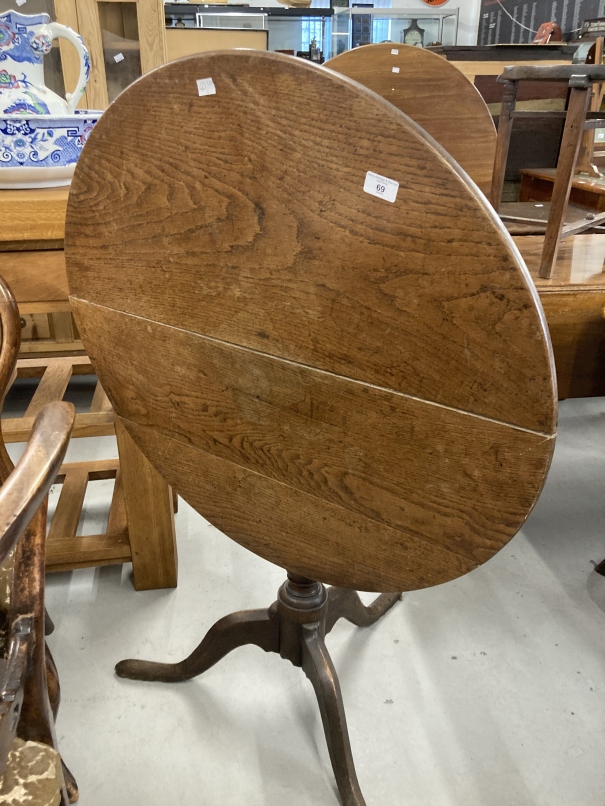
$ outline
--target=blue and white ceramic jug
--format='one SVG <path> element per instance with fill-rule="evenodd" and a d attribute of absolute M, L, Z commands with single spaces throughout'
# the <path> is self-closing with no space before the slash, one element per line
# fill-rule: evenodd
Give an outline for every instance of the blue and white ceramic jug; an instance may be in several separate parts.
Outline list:
<path fill-rule="evenodd" d="M 23 15 L 12 10 L 0 15 L 0 115 L 64 115 L 73 113 L 86 86 L 90 71 L 90 59 L 82 38 L 69 27 L 53 22 L 47 14 Z M 50 52 L 53 38 L 64 37 L 75 46 L 80 58 L 80 73 L 76 90 L 64 100 L 44 85 L 43 57 Z"/>

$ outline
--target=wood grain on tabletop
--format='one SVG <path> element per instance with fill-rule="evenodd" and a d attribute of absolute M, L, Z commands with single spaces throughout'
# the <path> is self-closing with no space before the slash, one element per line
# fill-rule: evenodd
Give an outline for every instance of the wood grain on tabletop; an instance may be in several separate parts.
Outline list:
<path fill-rule="evenodd" d="M 91 359 L 124 427 L 175 489 L 209 520 L 251 550 L 291 570 L 332 583 L 369 590 L 423 587 L 457 577 L 488 559 L 518 530 L 539 494 L 552 453 L 557 411 L 550 346 L 531 281 L 500 223 L 475 188 L 397 109 L 345 78 L 302 61 L 248 50 L 200 55 L 169 64 L 129 88 L 109 109 L 92 133 L 76 169 L 67 215 L 66 258 L 75 316 Z M 363 191 L 367 170 L 400 182 L 394 204 Z M 199 97 L 196 80 L 212 76 L 217 95 Z"/>
<path fill-rule="evenodd" d="M 496 130 L 488 107 L 477 89 L 458 68 L 441 56 L 421 48 L 383 43 L 356 48 L 345 52 L 327 61 L 324 66 L 351 78 L 377 93 L 408 115 L 443 146 L 485 193 L 489 192 L 496 148 Z"/>

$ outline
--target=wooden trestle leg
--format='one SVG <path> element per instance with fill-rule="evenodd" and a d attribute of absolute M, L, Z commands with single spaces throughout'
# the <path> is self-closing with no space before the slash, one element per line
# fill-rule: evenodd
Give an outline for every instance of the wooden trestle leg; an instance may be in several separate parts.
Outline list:
<path fill-rule="evenodd" d="M 288 579 L 280 589 L 277 601 L 267 610 L 240 611 L 219 620 L 209 631 L 198 647 L 183 661 L 173 664 L 158 663 L 138 660 L 124 660 L 117 664 L 116 671 L 120 677 L 146 681 L 175 682 L 188 680 L 203 673 L 237 647 L 249 644 L 257 645 L 265 651 L 277 653 L 303 670 L 313 686 L 317 697 L 332 765 L 343 806 L 366 806 L 358 783 L 351 749 L 339 681 L 324 640 L 325 636 L 342 617 L 359 626 L 368 626 L 374 623 L 401 598 L 401 593 L 382 594 L 367 608 L 355 591 L 336 588 L 326 589 L 323 584 L 288 573 Z"/>

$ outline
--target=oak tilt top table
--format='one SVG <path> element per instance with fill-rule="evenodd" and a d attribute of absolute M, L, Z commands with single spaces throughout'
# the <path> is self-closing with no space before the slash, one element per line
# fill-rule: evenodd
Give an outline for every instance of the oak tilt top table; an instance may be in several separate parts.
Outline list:
<path fill-rule="evenodd" d="M 382 43 L 355 48 L 329 59 L 323 66 L 355 80 L 383 97 L 418 123 L 452 156 L 486 194 L 490 191 L 496 148 L 496 131 L 492 116 L 482 96 L 470 80 L 454 65 L 443 57 L 423 48 L 393 43 Z"/>
<path fill-rule="evenodd" d="M 337 680 L 322 638 L 340 616 L 368 625 L 405 591 L 451 580 L 485 562 L 518 531 L 541 490 L 554 447 L 556 399 L 550 344 L 536 292 L 517 250 L 487 202 L 441 148 L 404 114 L 355 82 L 304 61 L 269 53 L 225 50 L 168 63 L 129 87 L 109 108 L 94 129 L 77 166 L 68 206 L 65 242 L 71 299 L 83 342 L 122 424 L 171 485 L 210 522 L 250 550 L 288 570 L 289 578 L 272 609 L 228 616 L 216 625 L 189 658 L 177 665 L 125 660 L 117 669 L 120 675 L 153 680 L 182 680 L 199 674 L 240 643 L 255 643 L 302 666 L 316 688 L 343 803 L 364 804 L 355 776 Z M 326 589 L 312 580 L 358 589 L 392 591 L 366 611 L 351 590 Z"/>

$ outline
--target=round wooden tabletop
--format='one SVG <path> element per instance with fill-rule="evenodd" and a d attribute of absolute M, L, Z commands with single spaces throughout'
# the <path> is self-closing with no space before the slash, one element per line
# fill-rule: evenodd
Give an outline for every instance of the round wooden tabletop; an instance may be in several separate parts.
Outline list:
<path fill-rule="evenodd" d="M 490 558 L 518 531 L 541 490 L 554 445 L 556 406 L 551 349 L 535 288 L 511 239 L 481 194 L 435 143 L 392 105 L 348 79 L 299 59 L 245 50 L 203 54 L 167 64 L 132 85 L 106 111 L 92 133 L 77 166 L 69 200 L 66 227 L 66 255 L 73 306 L 81 335 L 119 419 L 168 481 L 199 513 L 241 545 L 290 571 L 326 582 L 364 590 L 405 590 L 438 584 L 462 575 Z"/>
<path fill-rule="evenodd" d="M 496 131 L 492 117 L 486 104 L 479 92 L 461 71 L 443 57 L 422 48 L 391 43 L 383 43 L 359 47 L 345 52 L 327 61 L 325 67 L 352 78 L 388 100 L 426 130 L 460 165 L 487 195 L 490 191 L 496 144 Z"/>

